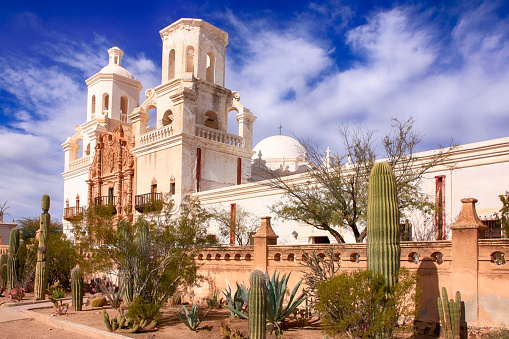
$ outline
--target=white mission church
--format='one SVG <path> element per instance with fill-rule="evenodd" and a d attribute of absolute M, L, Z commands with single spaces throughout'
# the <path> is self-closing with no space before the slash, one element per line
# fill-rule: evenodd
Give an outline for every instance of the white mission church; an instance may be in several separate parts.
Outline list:
<path fill-rule="evenodd" d="M 70 229 L 70 219 L 85 207 L 93 204 L 112 205 L 120 216 L 128 205 L 137 213 L 154 199 L 160 199 L 162 193 L 170 193 L 175 203 L 175 214 L 184 195 L 192 195 L 200 199 L 203 205 L 220 204 L 234 212 L 239 207 L 260 217 L 270 215 L 269 206 L 283 198 L 281 192 L 262 184 L 256 165 L 263 161 L 268 168 L 280 168 L 292 174 L 297 180 L 305 174 L 306 162 L 302 155 L 302 147 L 296 139 L 282 135 L 276 135 L 265 139 L 253 147 L 253 128 L 256 118 L 251 111 L 241 105 L 239 93 L 224 87 L 225 75 L 225 53 L 229 34 L 202 20 L 196 19 L 181 19 L 159 31 L 163 43 L 161 85 L 145 91 L 146 100 L 140 104 L 142 85 L 122 64 L 123 51 L 117 47 L 109 48 L 109 63 L 96 74 L 86 80 L 88 91 L 85 122 L 77 125 L 75 134 L 67 138 L 62 145 L 65 152 L 64 183 L 64 230 Z M 502 206 L 497 196 L 509 189 L 509 137 L 459 146 L 450 159 L 451 166 L 440 166 L 428 172 L 423 183 L 423 190 L 433 196 L 442 213 L 434 218 L 444 229 L 455 221 L 461 209 L 460 198 L 473 197 L 478 199 L 477 212 L 488 226 L 496 224 L 494 215 Z M 273 220 L 273 229 L 279 235 L 278 244 L 334 242 L 334 238 L 327 233 L 294 221 Z M 239 135 L 228 133 L 228 113 L 236 114 Z M 151 108 L 157 111 L 156 128 L 147 126 Z M 346 239 L 354 240 L 346 231 Z M 492 235 L 498 236 L 495 228 Z"/>

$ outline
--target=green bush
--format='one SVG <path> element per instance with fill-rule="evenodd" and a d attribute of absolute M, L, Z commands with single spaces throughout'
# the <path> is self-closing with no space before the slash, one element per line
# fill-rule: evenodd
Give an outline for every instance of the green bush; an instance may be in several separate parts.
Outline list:
<path fill-rule="evenodd" d="M 417 276 L 408 272 L 408 270 L 402 269 L 398 272 L 399 280 L 392 288 L 388 289 L 385 278 L 379 274 L 375 274 L 371 271 L 355 271 L 351 273 L 343 273 L 321 283 L 318 288 L 318 300 L 317 309 L 322 317 L 322 322 L 325 333 L 332 336 L 344 334 L 351 338 L 392 338 L 395 333 L 396 325 L 398 325 L 398 331 L 410 331 L 414 319 L 417 314 L 417 304 L 420 294 L 419 290 L 416 286 Z"/>

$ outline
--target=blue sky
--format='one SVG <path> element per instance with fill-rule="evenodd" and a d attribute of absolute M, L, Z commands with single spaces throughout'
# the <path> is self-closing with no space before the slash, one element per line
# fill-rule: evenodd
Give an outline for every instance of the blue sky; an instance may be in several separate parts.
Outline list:
<path fill-rule="evenodd" d="M 40 197 L 46 193 L 52 196 L 52 215 L 60 219 L 63 205 L 62 189 L 63 152 L 60 145 L 86 117 L 86 86 L 84 81 L 107 64 L 107 50 L 118 38 L 118 45 L 125 53 L 123 64 L 147 89 L 160 83 L 161 45 L 158 31 L 182 17 L 201 18 L 228 32 L 230 41 L 227 51 L 226 87 L 240 92 L 241 102 L 257 116 L 254 134 L 255 143 L 278 132 L 277 127 L 282 122 L 284 134 L 313 139 L 324 147 L 340 148 L 336 125 L 343 122 L 358 123 L 383 135 L 390 128 L 391 118 L 405 119 L 412 115 L 417 121 L 415 128 L 424 135 L 421 150 L 434 149 L 438 144 L 467 143 L 508 136 L 509 116 L 509 3 L 505 1 L 340 1 L 318 2 L 292 1 L 262 1 L 243 3 L 236 1 L 206 2 L 72 1 L 32 2 L 7 0 L 0 4 L 0 141 L 0 203 L 7 200 L 10 206 L 7 220 L 40 214 Z"/>

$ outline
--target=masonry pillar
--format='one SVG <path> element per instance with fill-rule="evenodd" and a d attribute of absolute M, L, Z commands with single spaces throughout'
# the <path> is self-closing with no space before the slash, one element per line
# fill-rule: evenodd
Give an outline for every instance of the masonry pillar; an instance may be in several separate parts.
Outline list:
<path fill-rule="evenodd" d="M 456 291 L 460 291 L 462 300 L 465 306 L 465 320 L 469 326 L 478 326 L 479 299 L 478 294 L 478 240 L 484 238 L 484 232 L 487 227 L 479 219 L 475 208 L 475 204 L 478 200 L 474 198 L 465 198 L 460 201 L 463 203 L 462 210 L 458 219 L 450 228 L 452 231 L 452 271 L 451 280 L 452 290 L 447 292 L 453 297 Z"/>
<path fill-rule="evenodd" d="M 146 127 L 149 120 L 149 116 L 143 108 L 137 107 L 133 111 L 129 116 L 132 124 L 132 129 L 134 141 L 134 147 L 140 146 L 139 145 L 140 136 L 146 132 Z"/>
<path fill-rule="evenodd" d="M 271 217 L 267 216 L 265 217 L 261 217 L 261 225 L 257 233 L 253 235 L 254 241 L 254 263 L 256 267 L 265 272 L 267 272 L 268 262 L 268 245 L 277 245 L 277 239 L 279 236 L 275 234 L 272 228 L 270 223 Z"/>

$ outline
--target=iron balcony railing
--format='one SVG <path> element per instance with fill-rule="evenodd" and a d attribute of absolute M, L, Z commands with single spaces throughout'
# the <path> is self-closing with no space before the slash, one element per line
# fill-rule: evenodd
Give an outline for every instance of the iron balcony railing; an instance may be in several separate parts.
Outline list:
<path fill-rule="evenodd" d="M 64 209 L 63 218 L 68 221 L 75 217 L 79 216 L 83 211 L 83 207 L 65 207 Z"/>
<path fill-rule="evenodd" d="M 153 212 L 155 211 L 159 212 L 162 208 L 163 197 L 162 193 L 157 193 L 148 193 L 135 196 L 135 208 L 138 212 L 142 213 Z"/>

